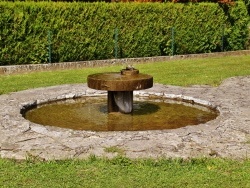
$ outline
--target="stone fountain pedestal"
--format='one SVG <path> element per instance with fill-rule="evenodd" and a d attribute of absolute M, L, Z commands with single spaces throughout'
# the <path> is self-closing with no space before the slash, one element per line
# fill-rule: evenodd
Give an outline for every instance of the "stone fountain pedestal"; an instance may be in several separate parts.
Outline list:
<path fill-rule="evenodd" d="M 133 110 L 133 90 L 139 90 L 151 88 L 153 85 L 153 77 L 150 75 L 138 73 L 140 71 L 131 67 L 126 67 L 126 69 L 122 69 L 120 72 L 100 73 L 89 75 L 87 79 L 88 87 L 93 89 L 100 90 L 104 90 L 108 91 L 108 100 L 107 104 L 109 113 L 112 112 L 131 113 Z"/>

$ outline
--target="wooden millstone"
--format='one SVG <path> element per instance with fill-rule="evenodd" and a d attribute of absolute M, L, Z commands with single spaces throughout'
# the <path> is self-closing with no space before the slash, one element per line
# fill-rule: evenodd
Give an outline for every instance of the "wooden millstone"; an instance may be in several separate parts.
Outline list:
<path fill-rule="evenodd" d="M 98 90 L 117 91 L 127 91 L 140 90 L 150 88 L 153 86 L 153 77 L 149 75 L 145 74 L 134 74 L 130 75 L 126 74 L 122 74 L 119 72 L 112 72 L 110 73 L 101 73 L 89 75 L 87 79 L 88 87 Z"/>
<path fill-rule="evenodd" d="M 149 75 L 145 74 L 139 74 L 139 70 L 131 68 L 121 69 L 121 72 L 101 73 L 89 75 L 87 79 L 88 87 L 99 90 L 108 90 L 108 100 L 107 104 L 108 108 L 108 112 L 114 112 L 131 113 L 133 109 L 133 91 L 138 90 L 150 88 L 153 86 L 153 77 Z"/>

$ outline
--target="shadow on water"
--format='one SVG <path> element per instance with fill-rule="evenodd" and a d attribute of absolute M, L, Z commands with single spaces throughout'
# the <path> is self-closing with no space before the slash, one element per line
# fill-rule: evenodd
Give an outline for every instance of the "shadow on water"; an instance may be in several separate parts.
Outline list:
<path fill-rule="evenodd" d="M 138 102 L 134 104 L 134 108 L 133 115 L 145 115 L 155 113 L 159 110 L 160 110 L 160 106 L 156 104 L 145 102 Z"/>

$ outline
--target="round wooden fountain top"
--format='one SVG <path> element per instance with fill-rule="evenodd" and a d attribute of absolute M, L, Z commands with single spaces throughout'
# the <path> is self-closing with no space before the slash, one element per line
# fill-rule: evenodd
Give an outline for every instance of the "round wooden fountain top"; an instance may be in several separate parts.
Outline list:
<path fill-rule="evenodd" d="M 116 72 L 100 73 L 89 75 L 87 79 L 88 87 L 99 90 L 116 91 L 127 91 L 140 90 L 150 88 L 153 86 L 153 78 L 151 75 L 143 74 L 139 73 L 139 70 L 132 68 L 125 68 L 127 69 L 122 69 L 121 72 Z"/>

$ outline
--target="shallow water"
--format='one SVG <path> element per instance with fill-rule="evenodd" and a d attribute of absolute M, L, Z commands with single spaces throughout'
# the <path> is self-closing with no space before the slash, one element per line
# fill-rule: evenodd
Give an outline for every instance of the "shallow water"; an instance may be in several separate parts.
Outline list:
<path fill-rule="evenodd" d="M 61 101 L 51 103 L 39 106 L 26 112 L 24 117 L 32 122 L 39 124 L 79 130 L 108 131 L 127 131 L 150 130 L 174 129 L 190 125 L 195 125 L 215 119 L 218 115 L 217 111 L 212 110 L 209 108 L 199 105 L 181 102 L 165 99 L 143 100 L 136 98 L 134 99 L 133 110 L 132 114 L 122 114 L 118 112 L 112 113 L 107 113 L 107 101 L 106 97 L 84 97 L 84 98 Z"/>

